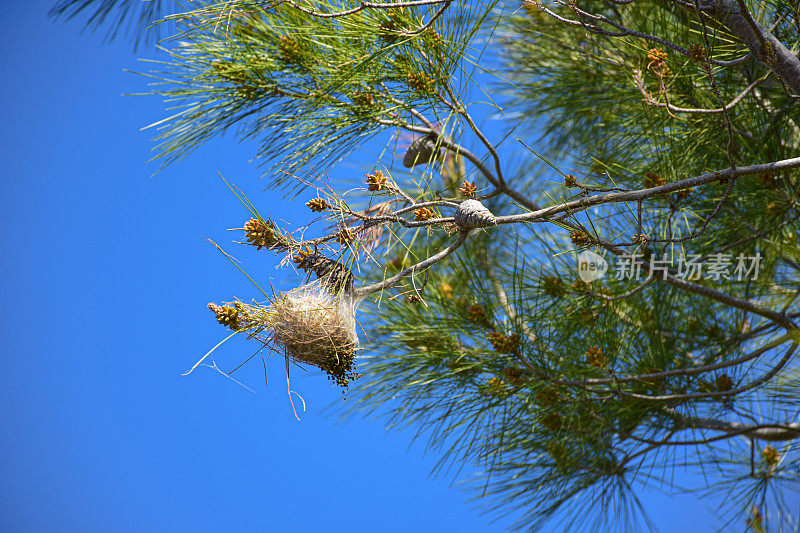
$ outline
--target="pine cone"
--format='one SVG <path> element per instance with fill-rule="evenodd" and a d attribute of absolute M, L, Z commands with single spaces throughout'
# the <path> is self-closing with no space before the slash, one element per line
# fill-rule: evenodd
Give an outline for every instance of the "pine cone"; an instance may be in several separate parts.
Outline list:
<path fill-rule="evenodd" d="M 212 312 L 214 312 L 219 324 L 228 327 L 232 330 L 236 330 L 240 327 L 239 320 L 239 311 L 235 307 L 226 305 L 227 306 L 220 306 L 210 302 L 207 306 Z"/>
<path fill-rule="evenodd" d="M 701 62 L 705 59 L 706 55 L 705 47 L 703 45 L 696 43 L 691 43 L 688 48 L 689 52 L 689 56 L 693 61 L 697 62 Z"/>
<path fill-rule="evenodd" d="M 436 161 L 441 155 L 441 151 L 437 144 L 437 140 L 435 136 L 427 135 L 416 139 L 410 144 L 403 157 L 403 165 L 407 168 L 411 168 L 417 165 L 425 165 Z"/>
<path fill-rule="evenodd" d="M 327 202 L 324 198 L 315 198 L 308 201 L 305 205 L 313 212 L 322 212 L 330 207 Z"/>
<path fill-rule="evenodd" d="M 560 397 L 558 392 L 554 387 L 548 386 L 541 389 L 535 394 L 535 398 L 541 407 L 551 407 L 556 405 L 560 402 Z"/>
<path fill-rule="evenodd" d="M 564 284 L 560 278 L 553 276 L 547 276 L 543 278 L 542 289 L 545 293 L 551 297 L 556 298 L 560 297 L 564 295 L 566 291 Z"/>
<path fill-rule="evenodd" d="M 252 218 L 243 226 L 248 244 L 256 246 L 259 251 L 263 247 L 269 248 L 276 244 L 279 240 L 278 235 L 273 227 L 268 223 L 261 219 L 256 218 Z"/>
<path fill-rule="evenodd" d="M 587 350 L 585 354 L 587 363 L 592 366 L 599 368 L 603 368 L 607 366 L 607 361 L 603 354 L 602 350 L 596 346 L 592 346 Z"/>
<path fill-rule="evenodd" d="M 433 92 L 436 84 L 432 78 L 421 72 L 416 72 L 408 75 L 407 82 L 410 88 L 419 93 L 424 94 L 429 94 Z"/>
<path fill-rule="evenodd" d="M 729 376 L 725 374 L 721 374 L 716 378 L 715 383 L 718 391 L 723 392 L 731 390 L 733 387 L 733 381 Z"/>
<path fill-rule="evenodd" d="M 560 415 L 553 413 L 549 413 L 541 418 L 540 422 L 542 426 L 551 431 L 559 431 L 563 425 L 563 421 Z"/>
<path fill-rule="evenodd" d="M 665 184 L 665 181 L 658 175 L 652 172 L 644 173 L 644 178 L 643 183 L 645 187 L 650 188 L 660 186 Z"/>
<path fill-rule="evenodd" d="M 768 445 L 764 449 L 761 454 L 764 461 L 768 466 L 774 466 L 779 462 L 780 458 L 780 454 L 777 449 L 773 447 Z"/>
<path fill-rule="evenodd" d="M 580 231 L 572 230 L 574 231 L 570 231 L 570 238 L 573 244 L 577 246 L 583 246 L 592 243 L 592 238 L 584 232 Z"/>
<path fill-rule="evenodd" d="M 434 218 L 436 218 L 436 213 L 431 208 L 423 207 L 415 210 L 414 209 L 415 221 L 422 221 Z"/>
<path fill-rule="evenodd" d="M 375 106 L 375 98 L 373 92 L 363 91 L 357 91 L 352 94 L 351 100 L 355 106 L 367 108 Z"/>
<path fill-rule="evenodd" d="M 384 189 L 388 181 L 388 177 L 384 175 L 381 170 L 378 170 L 373 173 L 367 174 L 366 173 L 368 188 L 369 191 L 379 191 Z"/>
<path fill-rule="evenodd" d="M 454 214 L 455 224 L 463 230 L 468 230 L 493 226 L 497 223 L 496 218 L 492 212 L 477 200 L 469 199 L 460 203 Z"/>
<path fill-rule="evenodd" d="M 318 253 L 306 253 L 304 256 L 302 251 L 301 254 L 295 258 L 299 268 L 305 271 L 311 271 L 315 273 L 318 279 L 322 279 L 334 292 L 338 292 L 343 289 L 347 292 L 352 292 L 354 281 L 354 277 L 351 271 L 343 265 Z"/>
<path fill-rule="evenodd" d="M 521 346 L 520 334 L 513 334 L 508 336 L 499 332 L 494 331 L 488 333 L 487 336 L 493 347 L 497 352 L 509 354 L 513 355 L 518 354 Z"/>
<path fill-rule="evenodd" d="M 474 182 L 464 181 L 464 182 L 459 189 L 460 193 L 462 197 L 470 199 L 474 199 L 477 193 L 477 189 Z"/>

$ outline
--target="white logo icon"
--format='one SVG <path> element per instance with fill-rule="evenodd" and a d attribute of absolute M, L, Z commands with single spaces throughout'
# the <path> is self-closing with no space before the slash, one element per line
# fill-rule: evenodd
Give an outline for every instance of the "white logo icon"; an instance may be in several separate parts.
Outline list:
<path fill-rule="evenodd" d="M 591 251 L 585 250 L 578 255 L 578 274 L 581 280 L 588 283 L 600 279 L 604 277 L 608 269 L 608 264 L 603 257 Z"/>

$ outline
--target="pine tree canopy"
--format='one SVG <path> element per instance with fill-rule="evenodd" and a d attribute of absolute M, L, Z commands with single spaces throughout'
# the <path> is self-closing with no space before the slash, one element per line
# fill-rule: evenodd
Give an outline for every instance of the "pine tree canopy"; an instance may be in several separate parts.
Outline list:
<path fill-rule="evenodd" d="M 478 502 L 499 517 L 512 512 L 520 529 L 636 531 L 652 526 L 638 497 L 643 490 L 682 491 L 675 474 L 697 481 L 690 489 L 711 497 L 726 528 L 774 531 L 798 528 L 800 481 L 800 112 L 800 3 L 796 0 L 559 0 L 489 1 L 417 0 L 374 2 L 348 0 L 220 1 L 62 0 L 52 11 L 57 16 L 88 15 L 88 25 L 115 34 L 129 28 L 137 43 L 160 38 L 161 59 L 150 62 L 153 93 L 167 100 L 168 114 L 157 126 L 158 160 L 167 165 L 226 131 L 259 144 L 257 156 L 272 187 L 299 196 L 320 219 L 300 233 L 283 228 L 232 187 L 250 212 L 242 240 L 320 278 L 314 292 L 282 295 L 253 294 L 254 301 L 210 304 L 220 324 L 278 351 L 289 362 L 317 366 L 350 391 L 349 413 L 385 415 L 394 427 L 413 427 L 440 457 L 442 470 L 477 466 L 484 474 L 467 480 Z M 314 170 L 354 157 L 356 150 L 370 158 L 362 173 L 343 183 L 329 183 Z M 361 331 L 354 343 L 353 313 Z"/>

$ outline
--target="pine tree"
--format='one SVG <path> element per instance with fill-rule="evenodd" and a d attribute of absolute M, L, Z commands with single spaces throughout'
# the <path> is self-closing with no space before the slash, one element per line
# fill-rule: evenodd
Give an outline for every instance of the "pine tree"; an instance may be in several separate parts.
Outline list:
<path fill-rule="evenodd" d="M 221 325 L 283 350 L 288 359 L 320 367 L 358 398 L 351 411 L 387 413 L 395 426 L 415 425 L 446 464 L 476 464 L 486 473 L 473 484 L 481 501 L 498 513 L 522 510 L 518 527 L 535 529 L 549 522 L 565 529 L 632 530 L 649 522 L 636 497 L 644 486 L 672 492 L 673 470 L 701 473 L 708 486 L 696 489 L 717 496 L 725 520 L 759 532 L 798 524 L 792 500 L 800 489 L 800 369 L 795 351 L 800 343 L 800 189 L 800 4 L 795 0 L 560 0 L 509 2 L 288 0 L 284 2 L 193 2 L 194 9 L 163 17 L 175 37 L 164 46 L 171 58 L 149 73 L 164 82 L 153 91 L 184 107 L 161 124 L 159 155 L 166 165 L 231 127 L 243 139 L 256 139 L 273 186 L 309 196 L 307 206 L 321 216 L 315 239 L 299 238 L 281 229 L 242 197 L 253 217 L 244 226 L 246 243 L 275 252 L 319 277 L 325 303 L 310 307 L 279 295 L 270 304 L 234 302 L 210 306 Z M 133 13 L 138 1 L 63 0 L 53 13 L 67 16 L 93 5 L 92 24 L 116 16 L 110 27 L 179 10 L 178 2 L 156 1 Z M 387 154 L 378 145 L 364 177 L 336 187 L 315 177 L 313 166 L 337 162 L 370 139 L 385 140 L 391 133 Z M 370 343 L 358 347 L 338 313 L 318 312 L 346 301 L 359 316 Z M 293 313 L 317 328 L 299 344 L 275 323 Z M 612 263 L 604 278 L 587 268 Z M 506 130 L 484 128 L 489 117 Z"/>

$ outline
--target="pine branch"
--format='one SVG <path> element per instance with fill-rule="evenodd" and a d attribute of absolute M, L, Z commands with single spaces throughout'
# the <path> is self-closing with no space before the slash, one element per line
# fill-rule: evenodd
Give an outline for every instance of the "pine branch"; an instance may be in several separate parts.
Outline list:
<path fill-rule="evenodd" d="M 779 77 L 793 92 L 796 97 L 800 97 L 800 60 L 780 41 L 766 28 L 755 21 L 741 0 L 697 0 L 703 9 L 703 13 L 709 15 L 724 26 L 744 43 L 750 51 L 751 55 L 771 68 Z M 691 3 L 674 0 L 678 4 L 690 9 L 694 7 Z"/>

